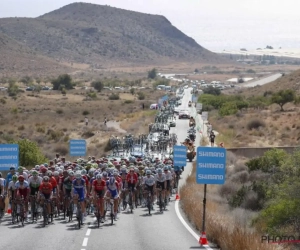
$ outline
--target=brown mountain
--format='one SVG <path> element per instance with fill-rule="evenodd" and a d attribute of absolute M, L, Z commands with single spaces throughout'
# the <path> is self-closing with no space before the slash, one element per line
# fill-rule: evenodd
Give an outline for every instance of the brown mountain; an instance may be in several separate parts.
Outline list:
<path fill-rule="evenodd" d="M 147 63 L 169 60 L 183 61 L 191 60 L 201 62 L 215 62 L 224 60 L 214 53 L 210 52 L 199 45 L 191 38 L 187 36 L 175 27 L 164 16 L 146 14 L 105 6 L 83 3 L 75 3 L 66 6 L 37 18 L 6 18 L 0 19 L 0 31 L 6 34 L 19 42 L 24 43 L 33 50 L 46 56 L 65 61 L 93 64 L 99 63 L 102 64 L 110 61 L 115 62 L 126 62 Z"/>
<path fill-rule="evenodd" d="M 4 34 L 0 33 L 0 53 L 1 57 L 0 62 L 0 76 L 9 76 L 13 75 L 17 76 L 32 75 L 42 75 L 46 73 L 49 75 L 54 74 L 66 72 L 71 69 L 56 62 L 55 60 L 39 55 L 34 51 L 29 48 L 25 45 L 18 42 Z"/>

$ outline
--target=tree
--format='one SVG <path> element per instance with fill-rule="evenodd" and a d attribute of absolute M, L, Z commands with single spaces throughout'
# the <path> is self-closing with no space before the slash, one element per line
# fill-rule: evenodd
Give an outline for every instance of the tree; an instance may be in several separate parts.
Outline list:
<path fill-rule="evenodd" d="M 44 155 L 41 152 L 39 148 L 36 143 L 31 141 L 27 139 L 24 139 L 12 142 L 19 145 L 19 162 L 21 166 L 30 167 L 35 166 L 33 165 L 41 164 L 48 161 Z"/>
<path fill-rule="evenodd" d="M 11 81 L 9 84 L 8 91 L 9 96 L 13 96 L 11 97 L 17 96 L 17 95 L 19 92 L 19 88 L 16 84 L 16 83 Z"/>
<path fill-rule="evenodd" d="M 94 80 L 91 84 L 91 86 L 95 88 L 98 92 L 101 92 L 103 90 L 104 84 L 99 80 L 95 81 Z"/>
<path fill-rule="evenodd" d="M 209 86 L 209 87 L 203 90 L 204 95 L 205 94 L 218 95 L 222 94 L 221 93 L 221 90 L 217 88 L 212 87 L 214 86 Z"/>
<path fill-rule="evenodd" d="M 271 98 L 271 103 L 275 103 L 279 105 L 281 109 L 281 111 L 284 111 L 283 107 L 286 103 L 295 101 L 296 98 L 295 93 L 293 90 L 287 89 L 285 90 L 281 90 L 278 92 L 273 94 Z"/>
<path fill-rule="evenodd" d="M 63 74 L 63 75 L 58 76 L 58 78 L 51 81 L 51 83 L 53 86 L 53 90 L 60 90 L 64 88 L 67 89 L 73 89 L 74 83 L 73 84 L 71 76 L 67 74 Z"/>
<path fill-rule="evenodd" d="M 153 79 L 155 79 L 157 75 L 157 70 L 154 68 L 148 72 L 148 78 Z"/>

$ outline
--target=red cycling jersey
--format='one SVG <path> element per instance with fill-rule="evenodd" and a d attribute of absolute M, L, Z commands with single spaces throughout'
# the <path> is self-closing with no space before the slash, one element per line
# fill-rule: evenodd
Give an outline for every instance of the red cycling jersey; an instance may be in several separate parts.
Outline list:
<path fill-rule="evenodd" d="M 138 177 L 136 173 L 130 174 L 132 173 L 128 173 L 126 177 L 127 183 L 132 184 L 136 184 L 138 180 Z"/>
<path fill-rule="evenodd" d="M 99 183 L 97 180 L 95 180 L 93 181 L 92 186 L 93 186 L 95 191 L 101 191 L 105 189 L 106 185 L 106 181 L 101 179 Z"/>
<path fill-rule="evenodd" d="M 51 176 L 53 177 L 50 177 L 49 183 L 50 182 L 53 188 L 56 188 L 57 186 L 57 182 L 55 178 L 56 177 Z"/>
<path fill-rule="evenodd" d="M 39 188 L 39 191 L 43 194 L 51 194 L 51 193 L 53 189 L 53 187 L 50 182 L 42 182 L 42 183 Z"/>
<path fill-rule="evenodd" d="M 85 181 L 86 182 L 86 186 L 90 185 L 89 184 L 88 177 L 84 175 L 82 177 Z"/>

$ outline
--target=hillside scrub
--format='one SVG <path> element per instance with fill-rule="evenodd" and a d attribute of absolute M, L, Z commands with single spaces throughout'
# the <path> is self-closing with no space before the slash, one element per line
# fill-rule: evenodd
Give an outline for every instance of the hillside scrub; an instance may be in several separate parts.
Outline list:
<path fill-rule="evenodd" d="M 231 209 L 241 208 L 258 212 L 257 216 L 252 220 L 252 224 L 260 234 L 281 235 L 289 235 L 300 236 L 295 234 L 299 232 L 300 224 L 299 206 L 300 204 L 299 196 L 300 180 L 300 150 L 295 150 L 293 154 L 288 154 L 283 150 L 273 149 L 266 152 L 263 156 L 249 160 L 245 164 L 246 168 L 241 172 L 237 172 L 227 177 L 225 185 L 219 188 L 220 195 L 226 198 Z M 230 189 L 231 185 L 235 188 Z"/>
<path fill-rule="evenodd" d="M 231 181 L 232 185 L 226 185 L 227 191 L 219 185 L 208 185 L 206 211 L 206 233 L 209 241 L 215 243 L 221 250 L 274 250 L 283 249 L 290 250 L 291 248 L 285 244 L 282 247 L 274 244 L 268 244 L 265 242 L 261 242 L 262 234 L 251 227 L 250 223 L 255 213 L 249 210 L 242 209 L 238 208 L 234 209 L 229 208 L 227 200 L 222 197 L 226 192 L 230 193 L 235 191 L 237 184 Z M 181 188 L 180 193 L 181 198 L 180 203 L 190 222 L 195 226 L 196 230 L 201 231 L 203 207 L 202 203 L 203 197 L 203 185 L 197 184 L 195 179 L 196 173 L 194 164 L 192 174 L 187 179 L 186 184 Z M 230 159 L 232 156 L 228 153 L 227 158 L 228 165 L 226 173 L 227 177 L 234 176 L 238 177 L 243 175 L 245 168 L 241 163 L 236 164 L 235 168 L 229 167 L 233 162 L 237 163 L 236 158 Z M 219 187 L 222 188 L 224 194 L 221 195 L 218 193 Z M 230 179 L 225 182 L 228 183 Z M 248 177 L 246 176 L 243 181 Z"/>

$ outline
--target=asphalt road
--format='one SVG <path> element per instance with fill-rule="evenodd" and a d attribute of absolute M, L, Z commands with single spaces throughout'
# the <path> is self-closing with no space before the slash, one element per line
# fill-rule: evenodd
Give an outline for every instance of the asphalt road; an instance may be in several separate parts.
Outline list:
<path fill-rule="evenodd" d="M 183 225 L 176 215 L 175 208 L 175 194 L 163 214 L 159 213 L 156 204 L 151 216 L 148 215 L 147 209 L 140 208 L 134 209 L 133 214 L 122 211 L 117 221 L 111 226 L 108 221 L 102 225 L 99 229 L 94 224 L 94 219 L 90 215 L 85 222 L 86 224 L 81 229 L 77 229 L 75 221 L 69 223 L 63 220 L 55 219 L 54 224 L 43 228 L 40 223 L 34 224 L 29 223 L 22 227 L 18 225 L 12 225 L 10 222 L 10 217 L 6 216 L 5 221 L 1 223 L 0 227 L 1 243 L 1 249 L 19 250 L 20 249 L 49 249 L 53 250 L 68 249 L 76 250 L 77 249 L 96 250 L 102 247 L 109 249 L 139 250 L 146 249 L 175 250 L 180 250 L 197 248 L 200 249 L 198 242 Z M 177 120 L 176 127 L 171 129 L 178 135 L 179 142 L 181 142 L 186 138 L 188 126 L 188 120 Z M 192 163 L 187 162 L 187 165 L 180 181 L 181 186 L 184 181 L 191 171 Z M 191 98 L 190 90 L 187 89 L 182 102 L 182 108 L 188 108 L 188 102 Z M 199 142 L 199 137 L 197 137 L 197 142 Z"/>
<path fill-rule="evenodd" d="M 252 82 L 243 84 L 243 85 L 240 86 L 242 87 L 246 87 L 246 88 L 258 86 L 256 85 L 263 85 L 274 81 L 283 76 L 282 75 L 281 73 L 276 73 L 278 74 L 275 74 L 265 78 Z"/>

